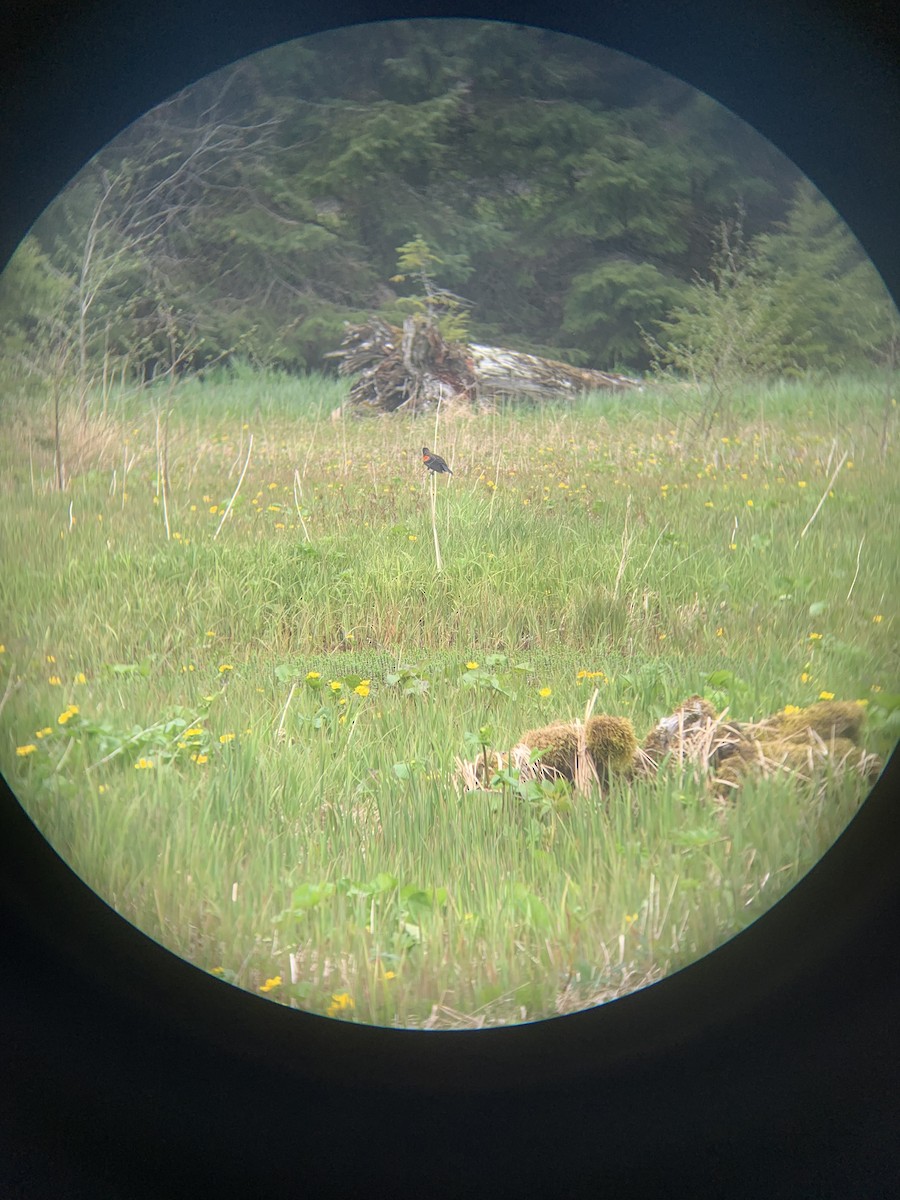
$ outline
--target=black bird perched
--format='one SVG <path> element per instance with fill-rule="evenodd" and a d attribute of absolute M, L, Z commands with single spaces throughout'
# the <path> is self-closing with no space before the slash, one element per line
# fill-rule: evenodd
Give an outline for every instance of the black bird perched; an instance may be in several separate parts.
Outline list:
<path fill-rule="evenodd" d="M 422 460 L 425 466 L 431 471 L 437 473 L 453 473 L 444 459 L 441 456 L 431 453 L 427 447 L 422 447 Z"/>

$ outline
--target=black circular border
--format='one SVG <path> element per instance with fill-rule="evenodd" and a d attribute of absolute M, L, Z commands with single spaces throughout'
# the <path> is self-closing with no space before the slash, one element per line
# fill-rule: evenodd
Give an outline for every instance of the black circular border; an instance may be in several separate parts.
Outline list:
<path fill-rule="evenodd" d="M 113 1196 L 313 1194 L 449 1196 L 694 1195 L 838 1196 L 891 1194 L 900 1179 L 896 1100 L 900 961 L 889 946 L 900 915 L 900 812 L 894 802 L 896 760 L 848 829 L 805 880 L 748 931 L 666 982 L 596 1011 L 493 1032 L 420 1034 L 352 1026 L 290 1011 L 223 985 L 188 966 L 122 921 L 58 860 L 4 786 L 0 852 L 3 1123 L 7 1144 L 0 1179 L 8 1196 Z M 827 0 L 757 0 L 737 13 L 711 0 L 621 0 L 593 13 L 582 3 L 441 4 L 268 2 L 256 9 L 238 0 L 170 0 L 138 6 L 107 0 L 10 6 L 0 92 L 1 262 L 56 192 L 95 151 L 151 105 L 218 66 L 291 37 L 357 21 L 428 15 L 506 19 L 589 37 L 637 56 L 708 92 L 773 140 L 824 191 L 858 235 L 896 297 L 900 292 L 900 265 L 892 227 L 900 205 L 900 118 L 897 25 L 888 4 L 871 3 L 863 11 Z"/>

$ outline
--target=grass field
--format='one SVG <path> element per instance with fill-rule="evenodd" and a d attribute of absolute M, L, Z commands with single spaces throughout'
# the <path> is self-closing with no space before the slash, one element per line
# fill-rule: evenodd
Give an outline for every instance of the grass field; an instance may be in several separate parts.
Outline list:
<path fill-rule="evenodd" d="M 868 788 L 859 777 L 804 787 L 785 777 L 747 783 L 731 803 L 721 803 L 688 767 L 571 797 L 459 790 L 455 760 L 513 744 L 527 728 L 593 710 L 631 718 L 639 739 L 683 698 L 699 692 L 744 721 L 827 696 L 868 702 L 868 745 L 884 755 L 897 735 L 898 472 L 890 450 L 898 415 L 887 380 L 838 379 L 746 389 L 708 440 L 698 438 L 690 393 L 660 390 L 494 413 L 330 420 L 344 384 L 243 374 L 93 402 L 86 424 L 66 408 L 61 432 L 68 487 L 56 491 L 51 411 L 5 397 L 0 414 L 0 533 L 5 572 L 0 603 L 0 768 L 34 821 L 75 871 L 129 921 L 199 967 L 272 999 L 344 1019 L 407 1027 L 476 1027 L 542 1018 L 623 995 L 692 961 L 751 923 L 811 868 L 852 817 Z M 450 461 L 455 474 L 426 480 L 418 450 L 426 443 Z"/>

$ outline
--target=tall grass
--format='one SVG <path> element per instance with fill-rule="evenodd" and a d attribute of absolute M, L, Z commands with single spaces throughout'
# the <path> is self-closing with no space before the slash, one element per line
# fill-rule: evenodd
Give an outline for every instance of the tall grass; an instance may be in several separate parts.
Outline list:
<path fill-rule="evenodd" d="M 336 1016 L 399 1026 L 492 1024 L 547 1016 L 615 997 L 691 961 L 752 921 L 804 874 L 845 826 L 866 792 L 862 780 L 804 789 L 787 778 L 746 784 L 733 804 L 719 805 L 689 769 L 634 783 L 620 779 L 565 806 L 522 801 L 505 792 L 460 792 L 454 765 L 485 737 L 504 749 L 529 727 L 582 713 L 591 688 L 600 686 L 596 710 L 631 717 L 640 737 L 684 696 L 701 691 L 742 720 L 828 695 L 869 701 L 871 744 L 884 753 L 895 734 L 897 675 L 895 630 L 897 492 L 889 450 L 896 408 L 885 409 L 885 381 L 842 379 L 745 389 L 712 439 L 698 438 L 689 392 L 595 395 L 571 406 L 505 407 L 480 416 L 441 411 L 438 450 L 455 471 L 435 481 L 434 510 L 419 456 L 423 425 L 405 417 L 330 420 L 342 383 L 245 374 L 110 398 L 104 415 L 62 425 L 69 489 L 56 492 L 47 414 L 5 402 L 1 415 L 3 589 L 0 594 L 1 768 L 36 823 L 75 870 L 128 919 L 199 966 L 270 997 Z M 170 410 L 166 493 L 157 449 L 156 414 Z M 831 496 L 825 487 L 846 452 Z"/>

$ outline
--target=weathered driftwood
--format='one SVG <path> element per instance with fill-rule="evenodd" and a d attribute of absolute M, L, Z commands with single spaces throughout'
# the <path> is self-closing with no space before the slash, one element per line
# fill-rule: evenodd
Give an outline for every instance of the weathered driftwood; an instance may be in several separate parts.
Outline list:
<path fill-rule="evenodd" d="M 411 412 L 432 408 L 438 403 L 463 403 L 473 406 L 491 402 L 499 394 L 547 397 L 576 394 L 599 388 L 627 389 L 641 386 L 639 381 L 620 375 L 574 367 L 568 364 L 502 348 L 473 344 L 468 345 L 444 340 L 435 325 L 423 316 L 410 316 L 401 329 L 375 318 L 363 325 L 348 325 L 341 347 L 327 356 L 339 359 L 339 374 L 356 376 L 350 390 L 349 404 L 387 412 L 403 408 Z"/>
<path fill-rule="evenodd" d="M 623 375 L 576 367 L 569 364 L 503 348 L 471 344 L 469 350 L 474 362 L 478 389 L 483 394 L 528 394 L 545 397 L 581 393 L 592 390 L 641 388 L 640 381 Z"/>

